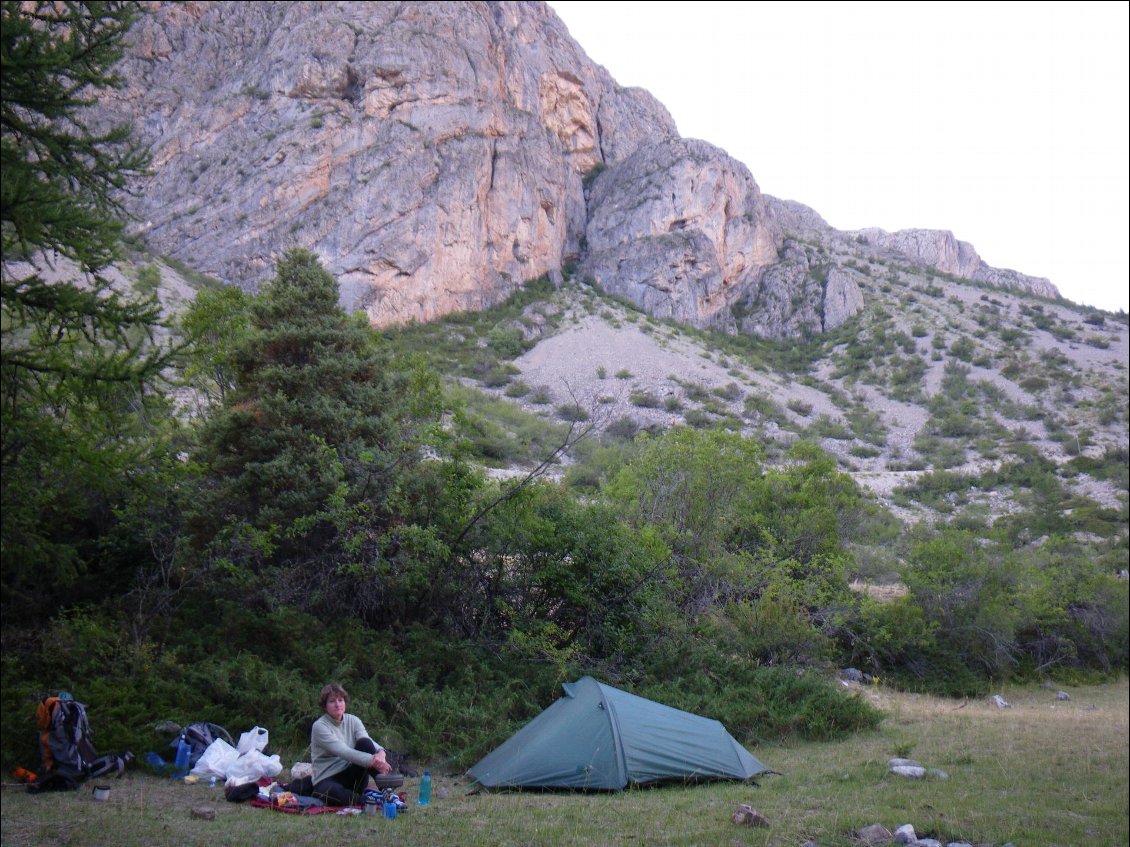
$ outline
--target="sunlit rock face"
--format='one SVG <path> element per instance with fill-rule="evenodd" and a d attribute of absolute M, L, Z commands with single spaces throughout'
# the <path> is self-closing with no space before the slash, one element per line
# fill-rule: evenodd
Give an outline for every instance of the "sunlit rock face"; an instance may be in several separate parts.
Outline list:
<path fill-rule="evenodd" d="M 557 269 L 579 250 L 586 223 L 581 176 L 595 165 L 617 161 L 643 144 L 676 134 L 668 112 L 646 92 L 619 88 L 604 69 L 589 61 L 548 6 L 536 3 L 340 3 L 155 3 L 131 33 L 132 47 L 120 68 L 127 85 L 104 104 L 108 118 L 131 119 L 153 154 L 153 176 L 129 203 L 138 231 L 154 250 L 251 289 L 270 275 L 276 257 L 291 245 L 312 248 L 341 282 L 346 307 L 365 310 L 375 325 L 427 318 L 496 303 L 524 281 Z"/>

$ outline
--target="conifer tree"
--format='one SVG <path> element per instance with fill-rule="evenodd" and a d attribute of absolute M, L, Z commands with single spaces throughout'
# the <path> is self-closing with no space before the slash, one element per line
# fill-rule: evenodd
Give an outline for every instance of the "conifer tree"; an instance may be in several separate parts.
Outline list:
<path fill-rule="evenodd" d="M 348 317 L 338 305 L 338 284 L 309 251 L 294 249 L 280 259 L 276 275 L 252 305 L 250 336 L 235 357 L 235 388 L 204 426 L 198 458 L 206 470 L 205 488 L 193 499 L 191 525 L 196 545 L 267 595 L 267 603 L 282 600 L 304 606 L 349 606 L 363 616 L 382 603 L 380 582 L 402 542 L 391 529 L 408 532 L 418 503 L 444 497 L 442 484 L 422 493 L 433 473 L 422 467 L 422 438 L 440 415 L 442 391 L 433 371 L 389 353 L 365 323 Z M 283 597 L 288 585 L 300 595 Z"/>
<path fill-rule="evenodd" d="M 135 18 L 136 4 L 116 2 L 3 2 L 0 6 L 0 334 L 0 415 L 2 422 L 2 499 L 3 603 L 5 614 L 81 599 L 72 589 L 82 580 L 114 586 L 96 564 L 98 538 L 112 519 L 113 505 L 152 449 L 150 405 L 157 400 L 150 386 L 169 359 L 169 349 L 153 341 L 161 317 L 155 301 L 131 300 L 112 290 L 102 273 L 116 255 L 121 232 L 117 196 L 146 163 L 129 139 L 129 127 L 95 128 L 88 109 L 100 92 L 119 84 L 111 68 L 121 54 L 123 37 Z"/>

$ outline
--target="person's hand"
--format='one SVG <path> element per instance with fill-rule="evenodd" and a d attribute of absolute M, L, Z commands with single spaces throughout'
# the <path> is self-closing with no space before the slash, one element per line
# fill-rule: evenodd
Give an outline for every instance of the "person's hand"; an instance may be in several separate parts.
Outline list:
<path fill-rule="evenodd" d="M 376 770 L 380 774 L 386 774 L 390 773 L 392 769 L 391 765 L 387 761 L 385 751 L 381 750 L 374 754 L 372 758 L 371 767 Z"/>

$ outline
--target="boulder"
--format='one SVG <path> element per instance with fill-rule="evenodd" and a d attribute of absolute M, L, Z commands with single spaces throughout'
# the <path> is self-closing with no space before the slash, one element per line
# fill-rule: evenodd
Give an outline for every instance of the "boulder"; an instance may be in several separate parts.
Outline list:
<path fill-rule="evenodd" d="M 759 827 L 767 827 L 770 825 L 768 820 L 764 815 L 747 804 L 740 804 L 732 816 L 732 819 L 735 824 Z"/>
<path fill-rule="evenodd" d="M 913 825 L 909 824 L 905 824 L 900 826 L 895 830 L 893 838 L 894 842 L 898 844 L 908 844 L 912 845 L 916 843 L 917 837 Z"/>
<path fill-rule="evenodd" d="M 863 827 L 856 831 L 856 837 L 864 844 L 872 847 L 890 842 L 893 837 L 891 832 L 880 824 L 876 823 Z"/>
<path fill-rule="evenodd" d="M 926 769 L 920 766 L 904 766 L 894 766 L 889 768 L 890 773 L 907 778 L 916 779 L 923 779 L 926 775 Z"/>
<path fill-rule="evenodd" d="M 924 766 L 919 762 L 915 760 L 904 758 L 891 758 L 887 763 L 889 768 L 904 766 L 915 767 L 920 768 Z"/>

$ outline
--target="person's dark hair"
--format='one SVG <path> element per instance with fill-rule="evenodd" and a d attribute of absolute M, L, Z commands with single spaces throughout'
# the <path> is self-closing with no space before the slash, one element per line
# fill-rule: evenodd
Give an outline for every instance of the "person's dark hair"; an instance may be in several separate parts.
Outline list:
<path fill-rule="evenodd" d="M 340 696 L 348 706 L 349 700 L 349 696 L 345 689 L 338 683 L 329 683 L 321 690 L 319 698 L 320 706 L 324 710 L 327 703 L 331 696 Z"/>

